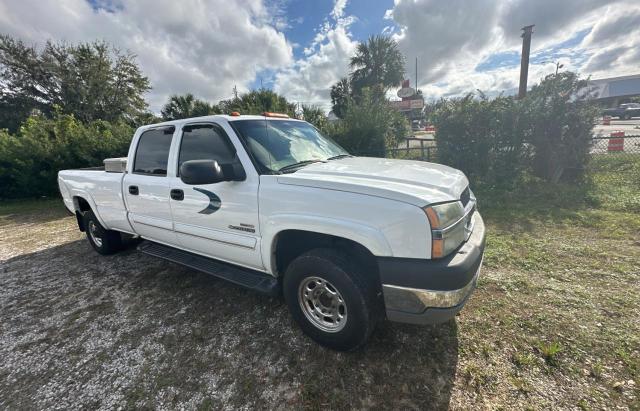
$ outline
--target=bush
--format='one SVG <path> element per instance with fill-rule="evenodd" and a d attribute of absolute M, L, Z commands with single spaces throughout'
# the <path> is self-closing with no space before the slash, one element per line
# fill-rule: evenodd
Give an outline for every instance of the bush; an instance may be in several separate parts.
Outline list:
<path fill-rule="evenodd" d="M 526 133 L 521 127 L 523 123 L 520 106 L 512 98 L 500 97 L 490 100 L 483 96 L 477 100 L 472 94 L 460 99 L 444 100 L 438 105 L 433 119 L 438 131 L 436 135 L 439 161 L 461 170 L 471 179 L 509 185 L 520 175 L 525 162 L 527 152 L 525 143 Z"/>
<path fill-rule="evenodd" d="M 582 180 L 591 144 L 595 120 L 598 115 L 598 109 L 591 101 L 576 99 L 577 92 L 586 86 L 586 82 L 578 79 L 575 73 L 565 72 L 560 74 L 547 76 L 540 84 L 533 87 L 524 101 L 528 113 L 527 117 L 531 127 L 531 133 L 528 140 L 533 149 L 533 172 L 538 176 L 548 181 L 578 181 Z"/>
<path fill-rule="evenodd" d="M 369 89 L 364 89 L 361 96 L 355 101 L 350 101 L 345 110 L 343 118 L 338 122 L 327 126 L 323 131 L 330 136 L 351 153 L 360 155 L 385 156 L 387 149 L 394 148 L 408 135 L 409 129 L 408 122 L 402 114 L 390 106 L 387 100 L 379 93 L 375 93 Z"/>
<path fill-rule="evenodd" d="M 306 105 L 302 104 L 302 119 L 308 122 L 313 125 L 318 129 L 323 130 L 327 128 L 328 124 L 327 118 L 323 109 L 317 106 L 311 105 Z"/>
<path fill-rule="evenodd" d="M 58 188 L 56 179 L 58 171 L 63 169 L 96 166 L 101 166 L 104 158 L 126 156 L 134 130 L 131 126 L 121 122 L 113 123 L 99 120 L 84 124 L 71 115 L 56 113 L 51 120 L 38 115 L 30 118 L 20 127 L 16 135 L 9 134 L 6 130 L 0 130 L 0 185 L 4 188 L 1 198 L 36 197 L 47 195 L 56 195 Z"/>
<path fill-rule="evenodd" d="M 462 170 L 475 182 L 482 182 L 492 185 L 511 186 L 529 172 L 548 181 L 560 181 L 574 182 L 582 179 L 589 150 L 596 111 L 589 101 L 575 99 L 576 93 L 583 84 L 573 72 L 549 76 L 531 90 L 524 100 L 501 96 L 491 100 L 482 95 L 476 99 L 472 94 L 463 98 L 440 101 L 435 107 L 433 121 L 437 129 L 436 137 L 439 161 Z"/>

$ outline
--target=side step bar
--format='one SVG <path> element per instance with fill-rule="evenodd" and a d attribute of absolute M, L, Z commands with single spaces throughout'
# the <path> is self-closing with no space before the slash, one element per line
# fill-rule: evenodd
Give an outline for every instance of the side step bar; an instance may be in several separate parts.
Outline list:
<path fill-rule="evenodd" d="M 145 240 L 138 246 L 138 250 L 144 253 L 192 268 L 264 294 L 275 296 L 280 294 L 280 287 L 277 279 L 267 274 L 257 271 L 233 265 L 217 260 L 205 257 L 192 253 Z"/>

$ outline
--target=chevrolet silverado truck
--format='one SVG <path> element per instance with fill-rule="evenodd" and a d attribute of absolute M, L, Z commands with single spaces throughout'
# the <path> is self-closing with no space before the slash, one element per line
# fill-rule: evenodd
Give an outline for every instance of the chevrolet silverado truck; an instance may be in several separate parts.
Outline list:
<path fill-rule="evenodd" d="M 426 325 L 447 321 L 459 312 L 474 290 L 482 263 L 486 230 L 464 173 L 446 166 L 418 161 L 353 156 L 307 122 L 272 113 L 255 116 L 234 113 L 173 121 L 140 127 L 134 134 L 127 158 L 105 160 L 105 168 L 60 171 L 57 179 L 65 207 L 76 216 L 79 229 L 85 232 L 91 246 L 100 254 L 116 253 L 133 237 L 140 238 L 139 251 L 169 260 L 266 294 L 283 296 L 293 318 L 307 335 L 321 344 L 337 350 L 353 350 L 366 342 L 380 319 Z"/>

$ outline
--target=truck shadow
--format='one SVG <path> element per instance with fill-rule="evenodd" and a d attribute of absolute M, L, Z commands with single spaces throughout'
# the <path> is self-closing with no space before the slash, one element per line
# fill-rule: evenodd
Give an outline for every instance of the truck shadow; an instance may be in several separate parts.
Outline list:
<path fill-rule="evenodd" d="M 195 383 L 213 374 L 229 393 L 228 404 L 213 401 L 214 405 L 259 407 L 447 409 L 449 405 L 458 362 L 458 328 L 454 321 L 440 325 L 423 327 L 382 322 L 365 347 L 353 353 L 334 352 L 319 346 L 304 335 L 293 321 L 282 299 L 263 296 L 201 273 L 129 250 L 113 256 L 98 256 L 83 239 L 6 260 L 0 270 L 0 313 L 2 340 L 13 342 L 0 348 L 0 355 L 10 360 L 0 367 L 0 374 L 11 374 L 12 368 L 24 369 L 25 365 L 10 359 L 29 353 L 31 361 L 47 363 L 48 369 L 39 380 L 15 384 L 14 404 L 27 406 L 38 400 L 38 387 L 68 380 L 70 369 L 81 366 L 86 372 L 99 378 L 109 370 L 109 365 L 126 360 L 133 364 L 115 374 L 127 382 L 127 393 L 135 393 L 144 404 L 153 408 L 160 392 L 172 391 L 176 401 L 187 401 L 195 395 L 210 395 L 208 385 Z M 82 382 L 56 394 L 73 402 L 74 388 L 82 389 Z M 53 359 L 46 354 L 53 346 L 59 354 Z M 87 345 L 104 347 L 97 351 L 86 351 Z M 144 351 L 144 356 L 131 356 Z"/>

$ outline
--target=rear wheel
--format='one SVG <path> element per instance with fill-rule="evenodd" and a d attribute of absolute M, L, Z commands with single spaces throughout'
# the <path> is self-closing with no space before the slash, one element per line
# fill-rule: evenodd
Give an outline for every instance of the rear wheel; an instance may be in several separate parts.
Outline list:
<path fill-rule="evenodd" d="M 291 262 L 286 270 L 283 287 L 283 292 L 291 314 L 306 334 L 320 344 L 336 350 L 353 350 L 366 343 L 374 329 L 378 319 L 379 308 L 377 305 L 375 288 L 359 270 L 359 266 L 351 262 L 344 254 L 332 249 L 315 249 L 301 255 Z"/>
<path fill-rule="evenodd" d="M 107 255 L 112 254 L 122 249 L 123 245 L 120 233 L 115 231 L 105 229 L 100 223 L 93 212 L 90 210 L 84 213 L 84 227 L 88 239 L 93 248 L 99 253 L 103 255 Z"/>

